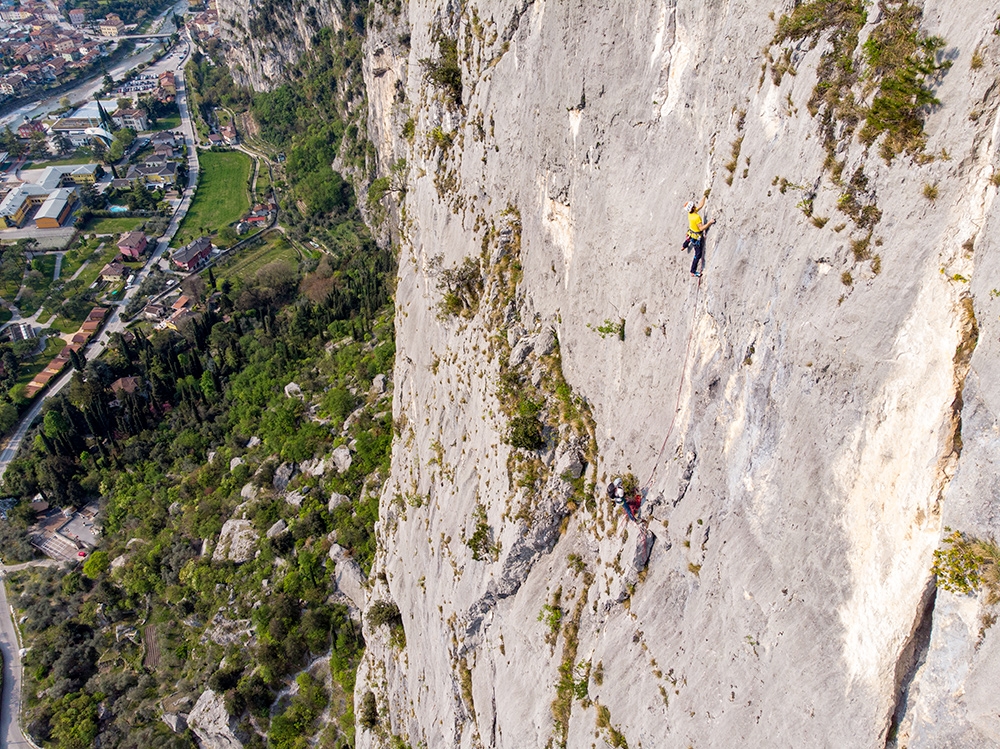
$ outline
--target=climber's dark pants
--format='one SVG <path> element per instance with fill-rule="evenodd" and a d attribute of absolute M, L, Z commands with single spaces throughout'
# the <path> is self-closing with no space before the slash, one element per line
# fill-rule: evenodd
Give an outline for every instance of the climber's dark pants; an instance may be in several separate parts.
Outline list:
<path fill-rule="evenodd" d="M 704 237 L 694 239 L 696 238 L 691 239 L 690 247 L 693 251 L 694 255 L 691 267 L 691 273 L 696 273 L 703 258 L 704 250 Z"/>

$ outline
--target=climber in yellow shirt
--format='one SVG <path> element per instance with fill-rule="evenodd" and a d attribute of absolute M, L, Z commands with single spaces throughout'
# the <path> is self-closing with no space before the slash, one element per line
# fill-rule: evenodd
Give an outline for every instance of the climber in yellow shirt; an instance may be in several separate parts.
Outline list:
<path fill-rule="evenodd" d="M 707 200 L 707 194 L 697 205 L 693 200 L 685 204 L 685 209 L 688 214 L 689 225 L 688 234 L 688 242 L 684 242 L 686 247 L 694 250 L 694 256 L 691 268 L 691 274 L 695 277 L 701 277 L 699 266 L 702 262 L 704 249 L 704 232 L 715 223 L 714 219 L 707 222 L 703 222 L 700 212 L 703 208 Z"/>

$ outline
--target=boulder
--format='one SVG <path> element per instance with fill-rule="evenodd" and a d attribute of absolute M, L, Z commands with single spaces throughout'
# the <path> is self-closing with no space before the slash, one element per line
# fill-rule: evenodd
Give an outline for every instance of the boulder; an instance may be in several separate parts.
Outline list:
<path fill-rule="evenodd" d="M 533 342 L 531 338 L 523 338 L 515 345 L 511 352 L 509 360 L 509 367 L 514 368 L 520 366 L 526 359 L 533 349 Z"/>
<path fill-rule="evenodd" d="M 280 519 L 270 527 L 265 534 L 268 539 L 274 538 L 284 533 L 287 529 L 287 524 L 284 519 Z"/>
<path fill-rule="evenodd" d="M 202 749 L 243 749 L 243 743 L 234 732 L 230 717 L 227 713 L 222 695 L 208 688 L 199 698 L 188 718 L 188 724 L 197 736 Z"/>
<path fill-rule="evenodd" d="M 182 733 L 187 730 L 187 722 L 184 716 L 178 713 L 172 713 L 168 712 L 162 714 L 161 718 L 174 733 Z"/>
<path fill-rule="evenodd" d="M 345 495 L 337 493 L 332 493 L 328 503 L 328 509 L 331 513 L 339 506 L 350 502 L 350 498 Z"/>
<path fill-rule="evenodd" d="M 239 465 L 244 465 L 245 461 L 242 457 L 235 457 L 230 460 L 229 469 L 232 473 Z"/>
<path fill-rule="evenodd" d="M 322 476 L 328 468 L 326 458 L 321 458 L 304 461 L 299 467 L 302 473 L 314 477 Z"/>
<path fill-rule="evenodd" d="M 284 388 L 284 392 L 286 396 L 290 398 L 293 397 L 302 398 L 303 394 L 301 388 L 298 384 L 294 382 L 289 382 Z"/>
<path fill-rule="evenodd" d="M 341 429 L 341 433 L 345 433 L 349 431 L 352 426 L 356 423 L 364 411 L 364 407 L 362 406 L 357 409 L 348 416 L 344 422 Z"/>
<path fill-rule="evenodd" d="M 110 567 L 113 572 L 120 570 L 128 561 L 128 557 L 127 553 L 122 555 L 118 556 L 111 561 Z"/>
<path fill-rule="evenodd" d="M 295 490 L 285 495 L 284 500 L 290 505 L 296 507 L 300 507 L 305 496 L 308 492 L 304 490 Z"/>
<path fill-rule="evenodd" d="M 175 501 L 169 506 L 168 511 L 170 515 L 177 515 L 181 513 L 182 509 L 182 505 L 177 501 Z"/>
<path fill-rule="evenodd" d="M 284 462 L 276 469 L 274 475 L 272 483 L 274 488 L 278 491 L 284 491 L 292 479 L 297 473 L 297 464 L 290 462 Z"/>
<path fill-rule="evenodd" d="M 557 454 L 553 470 L 555 475 L 562 478 L 575 479 L 579 478 L 583 472 L 584 464 L 582 457 L 577 449 L 571 447 L 560 454 Z"/>
<path fill-rule="evenodd" d="M 383 374 L 378 374 L 373 379 L 371 388 L 371 392 L 376 395 L 381 395 L 385 393 L 387 389 L 387 377 Z"/>
<path fill-rule="evenodd" d="M 215 562 L 228 560 L 238 563 L 243 563 L 253 558 L 257 536 L 252 523 L 245 519 L 230 519 L 224 524 L 212 558 Z"/>
<path fill-rule="evenodd" d="M 261 444 L 260 438 L 256 436 L 252 436 L 249 440 L 246 445 L 247 448 L 252 448 L 257 446 Z"/>
<path fill-rule="evenodd" d="M 335 579 L 338 590 L 346 596 L 356 608 L 363 611 L 366 601 L 366 594 L 364 586 L 365 578 L 357 562 L 350 558 L 342 557 L 335 565 Z"/>
<path fill-rule="evenodd" d="M 349 448 L 345 445 L 341 445 L 335 449 L 331 455 L 331 459 L 339 474 L 343 474 L 349 470 L 352 463 L 352 459 Z"/>
<path fill-rule="evenodd" d="M 241 497 L 246 500 L 251 501 L 256 498 L 259 493 L 259 488 L 251 483 L 247 483 L 242 488 L 240 494 Z"/>
<path fill-rule="evenodd" d="M 535 339 L 534 348 L 535 354 L 541 357 L 551 354 L 555 349 L 557 342 L 554 330 L 550 328 L 546 328 L 537 335 Z"/>

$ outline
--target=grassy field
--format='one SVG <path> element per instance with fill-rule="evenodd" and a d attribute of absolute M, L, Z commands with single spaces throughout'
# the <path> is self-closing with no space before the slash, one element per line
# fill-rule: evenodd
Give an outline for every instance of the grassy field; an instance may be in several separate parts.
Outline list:
<path fill-rule="evenodd" d="M 61 271 L 61 279 L 68 281 L 76 272 L 84 262 L 94 257 L 94 253 L 101 243 L 100 239 L 81 240 L 77 244 L 64 255 Z"/>
<path fill-rule="evenodd" d="M 179 114 L 177 114 L 158 118 L 156 124 L 150 127 L 150 131 L 160 131 L 174 129 L 181 125 L 181 119 Z"/>
<path fill-rule="evenodd" d="M 96 253 L 90 257 L 90 262 L 78 276 L 78 280 L 83 288 L 86 288 L 96 281 L 102 269 L 109 263 L 120 255 L 117 245 L 109 242 L 99 254 Z"/>
<path fill-rule="evenodd" d="M 21 169 L 34 169 L 43 168 L 51 166 L 58 166 L 73 165 L 93 163 L 95 160 L 92 151 L 88 148 L 81 148 L 72 155 L 61 159 L 34 161 L 26 165 Z"/>
<path fill-rule="evenodd" d="M 147 219 L 140 217 L 116 217 L 114 218 L 91 218 L 85 227 L 82 231 L 89 234 L 118 234 L 134 230 Z"/>
<path fill-rule="evenodd" d="M 250 157 L 241 152 L 203 152 L 199 155 L 200 171 L 197 191 L 190 207 L 172 243 L 173 247 L 180 247 L 200 236 L 213 234 L 237 220 L 249 209 L 249 202 L 246 185 L 250 172 Z"/>
<path fill-rule="evenodd" d="M 298 263 L 299 254 L 293 246 L 279 233 L 275 231 L 270 234 L 261 244 L 237 251 L 234 255 L 214 267 L 213 273 L 218 283 L 227 278 L 233 281 L 251 276 L 260 268 L 269 263 L 279 260 L 287 260 Z"/>

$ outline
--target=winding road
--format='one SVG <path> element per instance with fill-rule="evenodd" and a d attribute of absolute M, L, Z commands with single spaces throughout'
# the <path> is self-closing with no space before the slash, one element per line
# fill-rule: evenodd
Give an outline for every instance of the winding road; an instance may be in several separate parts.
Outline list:
<path fill-rule="evenodd" d="M 2 583 L 6 576 L 7 572 L 20 570 L 30 566 L 49 567 L 57 567 L 60 563 L 50 560 L 7 566 L 0 564 L 0 632 L 0 653 L 3 659 L 1 702 L 4 708 L 0 714 L 0 746 L 4 749 L 37 749 L 35 744 L 24 736 L 16 719 L 12 720 L 12 716 L 19 716 L 21 707 L 21 669 L 20 640 L 12 618 L 12 609 L 7 599 L 6 588 Z"/>

